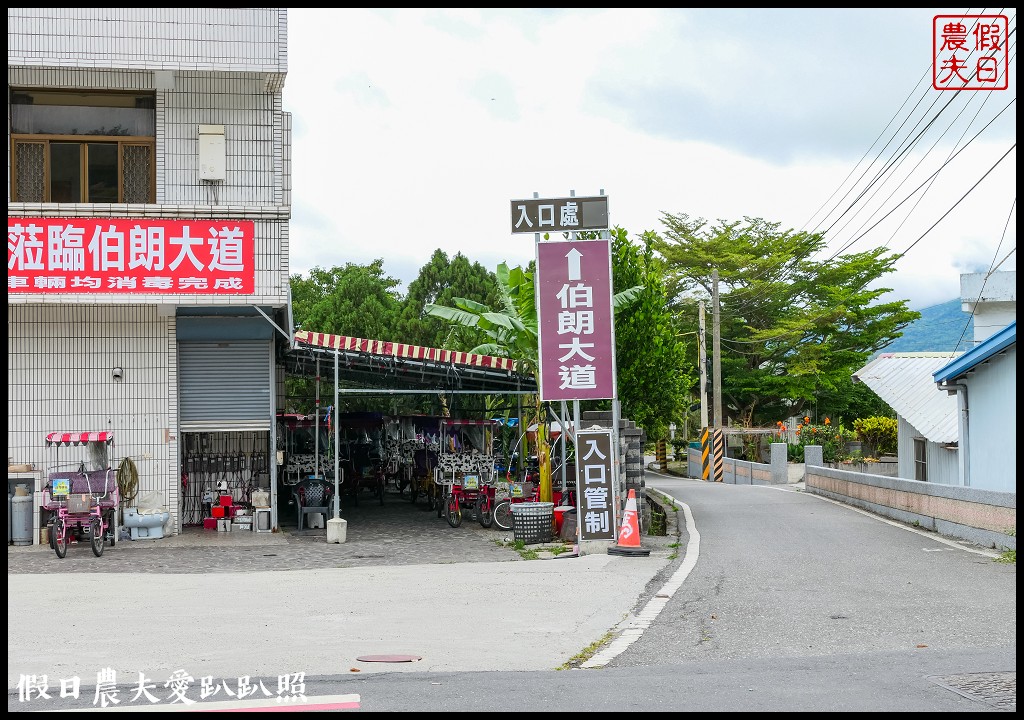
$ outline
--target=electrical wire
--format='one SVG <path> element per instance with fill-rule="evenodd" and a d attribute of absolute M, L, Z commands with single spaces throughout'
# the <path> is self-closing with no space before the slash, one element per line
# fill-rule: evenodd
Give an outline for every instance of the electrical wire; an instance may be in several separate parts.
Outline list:
<path fill-rule="evenodd" d="M 865 231 L 858 234 L 852 239 L 844 244 L 842 248 L 833 254 L 831 258 L 825 262 L 829 262 L 853 245 L 854 243 L 863 238 L 873 229 L 878 226 L 881 222 L 887 218 L 908 200 L 912 197 L 922 188 L 930 182 L 933 182 L 938 173 L 944 168 L 958 155 L 968 146 L 985 130 L 1011 105 L 1015 102 L 1015 97 L 991 120 L 976 134 L 962 147 L 950 156 L 947 159 L 939 169 L 928 178 L 916 189 L 895 207 L 891 210 L 881 219 Z M 864 198 L 867 191 L 878 182 L 880 177 L 887 173 L 889 169 L 894 168 L 893 161 L 891 157 L 884 169 L 875 175 L 875 176 L 859 194 L 857 198 L 836 218 L 832 222 L 828 229 L 830 229 L 845 215 L 853 209 L 857 202 Z M 739 288 L 735 293 L 741 301 L 741 305 L 738 309 L 739 312 L 742 312 L 744 306 L 748 305 L 752 302 L 757 300 L 759 296 L 772 292 L 763 290 L 759 292 L 752 292 L 754 288 L 747 289 Z M 791 268 L 795 266 L 795 264 L 806 257 L 808 257 L 810 253 L 808 253 L 802 257 L 796 257 L 790 258 L 774 268 L 767 268 L 760 274 L 763 276 L 770 272 L 774 272 L 779 269 L 782 273 L 781 281 L 784 281 L 787 271 Z M 905 155 L 911 147 L 919 141 L 925 131 L 934 124 L 934 123 L 942 113 L 949 105 L 952 101 L 952 97 L 949 103 L 948 101 L 928 122 L 923 130 L 919 132 L 913 141 L 909 146 L 905 146 L 904 150 L 900 151 L 899 155 Z M 867 169 L 877 161 L 880 157 L 885 148 L 882 148 L 875 160 L 872 160 L 862 173 L 858 181 L 853 184 L 857 185 L 867 172 Z M 847 197 L 855 190 L 851 187 L 837 203 L 834 208 L 825 215 L 826 219 L 833 211 L 837 209 L 840 202 Z M 1015 35 L 1015 27 L 1013 30 L 1009 31 L 1005 42 L 1009 42 L 1009 37 Z M 927 151 L 926 156 L 934 150 L 939 140 Z M 954 123 L 966 109 L 966 105 L 965 108 L 958 113 L 957 117 L 953 119 Z M 881 136 L 885 134 L 885 129 L 882 133 L 875 141 L 872 145 L 872 147 L 877 143 Z M 886 126 L 886 130 L 891 126 L 895 119 L 895 117 L 890 120 L 888 125 Z M 910 98 L 909 95 L 900 108 L 905 107 Z M 920 126 L 924 120 L 923 118 L 917 122 L 915 128 Z M 895 134 L 886 144 L 886 148 L 895 138 Z M 812 217 L 817 216 L 822 209 L 820 206 L 819 208 Z M 872 195 L 872 197 L 880 190 L 881 186 L 880 184 Z M 859 166 L 867 155 L 866 153 L 857 164 Z M 900 182 L 901 187 L 909 178 L 909 176 Z M 923 162 L 925 158 L 923 158 L 917 163 L 918 167 Z M 840 187 L 849 179 L 850 175 L 844 180 Z M 943 137 L 950 128 L 947 128 L 942 134 Z M 932 103 L 932 108 L 936 104 L 937 100 Z M 962 93 L 958 92 L 954 96 L 954 98 Z M 1012 45 L 1009 45 L 1007 50 L 1012 49 Z M 971 99 L 977 95 L 975 94 L 971 94 Z M 910 209 L 911 213 L 916 206 L 915 202 L 915 206 Z M 908 122 L 905 120 L 901 128 Z M 903 145 L 908 141 L 906 140 L 900 144 Z M 980 113 L 980 108 L 975 117 L 977 120 L 977 114 Z M 900 159 L 899 163 L 901 163 L 905 157 Z M 887 247 L 892 238 L 885 245 Z M 920 99 L 915 107 L 920 104 Z M 876 215 L 880 210 L 880 209 L 875 212 Z M 870 217 L 865 223 L 870 221 Z M 917 81 L 920 85 L 921 80 Z M 988 96 L 986 96 L 986 101 L 987 103 Z M 830 202 L 831 198 L 825 203 Z M 835 191 L 832 196 L 835 197 Z M 984 102 L 982 106 L 984 108 Z M 941 135 L 939 139 L 941 141 Z M 918 204 L 920 201 L 919 197 Z M 922 81 L 924 77 L 922 76 Z"/>
<path fill-rule="evenodd" d="M 991 264 L 989 269 L 982 281 L 977 300 L 982 298 L 985 286 L 989 278 L 995 270 L 1009 255 L 1009 254 L 997 263 L 996 260 L 1000 249 L 1005 238 L 1007 229 L 1016 207 L 1016 197 L 1012 205 L 1001 237 Z M 976 302 L 972 304 L 970 316 L 967 321 L 954 349 L 954 351 L 958 350 L 963 340 L 970 322 L 973 319 L 978 303 Z M 1015 251 L 1015 247 L 1011 252 Z"/>

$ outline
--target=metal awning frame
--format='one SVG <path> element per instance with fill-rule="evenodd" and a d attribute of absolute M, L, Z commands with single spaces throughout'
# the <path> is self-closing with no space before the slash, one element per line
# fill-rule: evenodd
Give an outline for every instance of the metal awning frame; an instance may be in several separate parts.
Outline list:
<path fill-rule="evenodd" d="M 339 364 L 339 381 L 338 394 L 487 394 L 529 395 L 537 392 L 536 379 L 521 375 L 514 371 L 413 358 L 405 358 L 359 351 L 325 348 L 301 344 L 284 351 L 283 364 L 288 375 L 318 379 L 317 360 L 333 364 L 336 356 Z"/>

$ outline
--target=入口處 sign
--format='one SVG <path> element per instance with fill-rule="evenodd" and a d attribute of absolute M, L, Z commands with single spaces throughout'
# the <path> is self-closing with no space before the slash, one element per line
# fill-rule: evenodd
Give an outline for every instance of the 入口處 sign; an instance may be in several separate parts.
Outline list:
<path fill-rule="evenodd" d="M 254 221 L 236 220 L 8 217 L 8 293 L 36 294 L 157 294 L 238 295 L 251 294 L 255 291 L 254 244 Z"/>
<path fill-rule="evenodd" d="M 534 233 L 601 230 L 608 229 L 608 197 L 603 196 L 516 200 L 511 200 L 511 211 L 512 233 Z"/>
<path fill-rule="evenodd" d="M 577 475 L 576 484 L 578 500 L 578 528 L 580 541 L 591 540 L 613 540 L 617 539 L 615 496 L 613 482 L 613 450 L 611 430 L 580 430 L 576 436 L 576 461 Z"/>
<path fill-rule="evenodd" d="M 592 240 L 538 242 L 535 282 L 537 297 L 539 353 L 539 390 L 543 401 L 610 399 L 615 397 L 615 355 L 613 322 L 610 241 L 606 239 Z"/>

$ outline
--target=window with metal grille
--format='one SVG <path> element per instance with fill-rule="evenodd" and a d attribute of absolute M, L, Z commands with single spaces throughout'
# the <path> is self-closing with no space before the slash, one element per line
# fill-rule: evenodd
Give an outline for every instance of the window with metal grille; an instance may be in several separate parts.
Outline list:
<path fill-rule="evenodd" d="M 913 438 L 914 456 L 914 465 L 915 479 L 921 481 L 927 481 L 927 455 L 926 457 L 927 441 L 923 438 Z"/>
<path fill-rule="evenodd" d="M 151 93 L 141 93 L 13 89 L 9 92 L 12 148 L 11 179 L 12 202 L 150 203 L 155 201 L 155 96 Z"/>

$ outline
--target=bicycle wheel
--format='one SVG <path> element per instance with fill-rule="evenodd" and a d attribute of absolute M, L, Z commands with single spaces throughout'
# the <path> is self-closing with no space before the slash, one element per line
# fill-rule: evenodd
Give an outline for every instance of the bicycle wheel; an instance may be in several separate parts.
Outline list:
<path fill-rule="evenodd" d="M 419 479 L 414 479 L 410 485 L 410 499 L 413 504 L 415 504 L 417 500 L 419 492 Z"/>
<path fill-rule="evenodd" d="M 109 540 L 111 547 L 114 547 L 116 543 L 118 529 L 114 521 L 115 516 L 115 510 L 111 510 L 106 513 L 105 521 L 107 525 L 107 531 L 104 539 Z"/>
<path fill-rule="evenodd" d="M 90 543 L 93 554 L 97 557 L 101 557 L 104 551 L 105 542 L 102 522 L 98 517 L 91 522 L 90 529 Z"/>
<path fill-rule="evenodd" d="M 378 484 L 377 492 L 379 500 L 379 505 L 384 505 L 385 500 L 386 484 L 386 480 L 383 478 L 381 478 Z"/>
<path fill-rule="evenodd" d="M 493 519 L 492 504 L 490 498 L 486 495 L 482 495 L 477 502 L 476 510 L 478 520 L 484 528 L 491 528 L 493 524 Z"/>
<path fill-rule="evenodd" d="M 48 543 L 51 550 L 54 549 L 55 543 L 54 539 L 55 535 L 54 532 L 55 522 L 52 518 L 47 524 L 48 534 Z"/>
<path fill-rule="evenodd" d="M 53 546 L 57 557 L 62 559 L 66 557 L 68 546 L 68 541 L 66 524 L 62 519 L 58 518 L 55 522 L 53 527 L 54 537 L 54 541 Z"/>
<path fill-rule="evenodd" d="M 449 525 L 454 528 L 462 524 L 462 514 L 459 499 L 456 495 L 452 494 L 448 498 L 445 508 L 445 517 Z"/>
<path fill-rule="evenodd" d="M 512 509 L 510 500 L 506 499 L 499 502 L 494 508 L 492 512 L 492 518 L 493 522 L 499 529 L 507 531 L 512 529 L 512 524 L 513 520 Z"/>
<path fill-rule="evenodd" d="M 436 509 L 438 519 L 439 518 L 444 516 L 448 496 L 440 493 L 441 492 L 436 492 L 432 499 L 431 507 Z"/>

